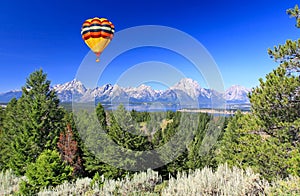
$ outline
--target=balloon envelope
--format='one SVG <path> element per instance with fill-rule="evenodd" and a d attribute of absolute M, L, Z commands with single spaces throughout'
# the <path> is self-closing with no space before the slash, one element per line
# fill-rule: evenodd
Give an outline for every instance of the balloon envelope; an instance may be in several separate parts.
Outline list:
<path fill-rule="evenodd" d="M 96 18 L 89 19 L 84 22 L 82 26 L 81 32 L 82 38 L 91 50 L 95 53 L 97 57 L 96 61 L 99 62 L 99 57 L 102 52 L 107 46 L 113 37 L 114 33 L 114 26 L 110 21 L 105 18 L 100 18 L 94 17 Z"/>

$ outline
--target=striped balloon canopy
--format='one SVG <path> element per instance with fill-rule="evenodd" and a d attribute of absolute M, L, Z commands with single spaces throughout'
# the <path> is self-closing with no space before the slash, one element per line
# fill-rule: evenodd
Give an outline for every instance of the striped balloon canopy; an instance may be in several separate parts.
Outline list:
<path fill-rule="evenodd" d="M 89 19 L 84 22 L 82 26 L 81 33 L 83 39 L 88 46 L 96 55 L 96 62 L 99 62 L 99 58 L 101 53 L 105 49 L 112 39 L 114 34 L 114 26 L 110 21 L 105 18 L 100 18 L 94 17 L 96 18 Z"/>

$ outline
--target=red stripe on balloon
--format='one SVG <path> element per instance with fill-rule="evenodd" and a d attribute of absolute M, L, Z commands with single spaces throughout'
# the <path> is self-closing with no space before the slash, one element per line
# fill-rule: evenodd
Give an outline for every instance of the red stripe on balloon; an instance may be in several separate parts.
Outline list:
<path fill-rule="evenodd" d="M 90 25 L 91 23 L 87 21 L 85 21 L 82 26 L 85 27 L 91 26 Z"/>
<path fill-rule="evenodd" d="M 90 34 L 92 38 L 96 38 L 101 37 L 101 32 L 90 32 Z"/>
<path fill-rule="evenodd" d="M 104 37 L 111 37 L 113 35 L 111 33 L 103 32 L 101 32 L 101 36 Z"/>
<path fill-rule="evenodd" d="M 90 37 L 95 38 L 100 38 L 98 37 L 106 38 L 110 38 L 111 39 L 113 35 L 112 34 L 100 31 L 101 32 L 90 32 Z"/>
<path fill-rule="evenodd" d="M 82 38 L 85 40 L 89 39 L 91 37 L 90 33 L 85 33 L 87 34 L 82 35 Z"/>

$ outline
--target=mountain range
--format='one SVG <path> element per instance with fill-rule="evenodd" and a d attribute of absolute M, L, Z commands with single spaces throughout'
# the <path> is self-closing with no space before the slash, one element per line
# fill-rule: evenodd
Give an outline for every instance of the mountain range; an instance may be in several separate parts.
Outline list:
<path fill-rule="evenodd" d="M 224 94 L 211 89 L 202 88 L 197 82 L 189 78 L 184 78 L 168 89 L 164 90 L 156 90 L 149 86 L 143 84 L 137 87 L 122 87 L 115 85 L 108 84 L 98 87 L 92 89 L 86 88 L 82 82 L 76 79 L 66 83 L 56 85 L 52 87 L 56 92 L 61 102 L 71 102 L 72 100 L 75 102 L 87 102 L 96 100 L 96 102 L 106 103 L 117 102 L 143 103 L 148 102 L 171 103 L 192 103 L 199 104 L 201 106 L 207 106 L 211 105 L 212 101 L 217 104 L 226 102 L 228 104 L 249 104 L 248 94 L 250 90 L 244 87 L 237 85 L 231 87 L 226 90 Z M 14 97 L 19 98 L 22 94 L 22 90 L 15 90 L 0 94 L 0 102 L 7 102 Z"/>

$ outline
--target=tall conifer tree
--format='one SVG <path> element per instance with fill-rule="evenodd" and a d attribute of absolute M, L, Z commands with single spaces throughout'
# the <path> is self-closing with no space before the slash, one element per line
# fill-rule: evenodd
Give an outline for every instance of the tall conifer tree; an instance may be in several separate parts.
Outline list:
<path fill-rule="evenodd" d="M 34 162 L 41 152 L 45 149 L 56 149 L 57 140 L 59 136 L 60 131 L 64 129 L 62 124 L 63 114 L 63 110 L 59 106 L 59 100 L 54 90 L 50 88 L 50 81 L 46 79 L 46 74 L 41 70 L 32 73 L 27 80 L 25 85 L 22 89 L 22 97 L 17 102 L 17 118 L 11 119 L 14 124 L 15 134 L 12 139 L 10 146 L 11 155 L 8 160 L 8 164 L 16 173 L 21 175 L 25 173 L 27 165 L 32 162 Z M 8 127 L 10 130 L 12 127 Z"/>

